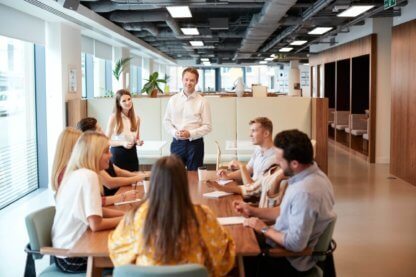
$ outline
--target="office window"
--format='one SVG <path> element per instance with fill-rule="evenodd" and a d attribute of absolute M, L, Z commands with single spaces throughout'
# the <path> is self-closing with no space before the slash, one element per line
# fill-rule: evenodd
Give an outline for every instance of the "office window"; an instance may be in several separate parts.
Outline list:
<path fill-rule="evenodd" d="M 112 65 L 111 61 L 106 60 L 95 57 L 93 58 L 94 84 L 94 97 L 100 97 L 107 96 L 111 94 L 112 86 Z"/>
<path fill-rule="evenodd" d="M 239 77 L 243 78 L 243 69 L 240 67 L 222 67 L 221 70 L 221 90 L 229 91 L 233 89 L 234 87 L 234 83 Z"/>
<path fill-rule="evenodd" d="M 204 69 L 204 86 L 203 91 L 206 92 L 214 92 L 215 90 L 215 69 Z"/>
<path fill-rule="evenodd" d="M 142 84 L 144 84 L 146 83 L 148 78 L 149 78 L 150 70 L 150 63 L 148 58 L 143 58 L 142 61 Z"/>
<path fill-rule="evenodd" d="M 81 62 L 82 80 L 82 98 L 87 98 L 87 90 L 86 73 L 86 55 L 85 53 L 81 53 Z"/>
<path fill-rule="evenodd" d="M 130 90 L 132 94 L 140 94 L 140 92 L 141 88 L 139 87 L 138 76 L 138 66 L 131 65 L 130 68 Z"/>
<path fill-rule="evenodd" d="M 18 40 L 0 36 L 0 130 L 0 173 L 0 209 L 30 192 L 38 188 L 36 125 L 34 67 L 34 45 L 29 43 Z"/>

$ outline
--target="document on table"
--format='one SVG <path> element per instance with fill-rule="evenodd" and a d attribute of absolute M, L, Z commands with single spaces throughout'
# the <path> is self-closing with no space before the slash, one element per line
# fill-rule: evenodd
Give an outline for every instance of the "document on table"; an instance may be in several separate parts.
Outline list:
<path fill-rule="evenodd" d="M 115 202 L 114 205 L 116 206 L 120 205 L 129 204 L 136 203 L 142 201 L 142 199 L 133 199 L 135 200 L 131 200 L 120 202 Z"/>
<path fill-rule="evenodd" d="M 226 180 L 220 179 L 216 181 L 218 184 L 223 186 L 229 183 L 233 182 L 233 180 Z"/>
<path fill-rule="evenodd" d="M 218 217 L 217 219 L 221 225 L 230 225 L 243 224 L 243 222 L 245 218 L 241 216 L 236 216 L 234 217 Z"/>
<path fill-rule="evenodd" d="M 211 192 L 205 193 L 204 192 L 203 197 L 210 198 L 218 198 L 230 195 L 232 195 L 232 193 L 220 191 L 215 191 Z"/>

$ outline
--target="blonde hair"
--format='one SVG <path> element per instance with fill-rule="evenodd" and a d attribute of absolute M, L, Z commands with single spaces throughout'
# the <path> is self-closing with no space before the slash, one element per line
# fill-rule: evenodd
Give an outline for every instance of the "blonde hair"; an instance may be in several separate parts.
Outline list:
<path fill-rule="evenodd" d="M 92 131 L 85 131 L 80 137 L 74 147 L 73 152 L 68 163 L 64 176 L 62 183 L 64 183 L 69 175 L 73 172 L 79 169 L 83 168 L 91 170 L 98 174 L 100 171 L 100 160 L 104 152 L 109 146 L 109 142 L 108 138 L 104 135 L 100 133 Z M 100 181 L 100 190 L 103 194 L 103 187 Z"/>
<path fill-rule="evenodd" d="M 81 132 L 72 127 L 68 127 L 63 130 L 59 136 L 57 143 L 53 164 L 52 169 L 51 179 L 52 189 L 55 193 L 58 189 L 59 185 L 59 177 L 67 165 L 72 153 L 73 148 L 78 139 L 81 135 Z"/>

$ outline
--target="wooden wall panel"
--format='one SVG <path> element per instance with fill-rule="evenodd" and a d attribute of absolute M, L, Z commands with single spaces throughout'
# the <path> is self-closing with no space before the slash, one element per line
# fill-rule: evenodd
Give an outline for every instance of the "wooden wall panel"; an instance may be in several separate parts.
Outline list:
<path fill-rule="evenodd" d="M 328 98 L 312 98 L 312 122 L 311 139 L 317 140 L 315 160 L 323 172 L 328 173 L 328 127 Z"/>
<path fill-rule="evenodd" d="M 393 27 L 392 40 L 391 71 L 391 86 L 392 90 L 391 113 L 391 154 L 390 173 L 416 186 L 416 87 L 415 79 L 416 65 L 416 19 L 409 22 Z"/>
<path fill-rule="evenodd" d="M 67 126 L 75 127 L 79 120 L 83 118 L 87 117 L 87 100 L 83 99 L 72 99 L 74 100 L 70 100 L 66 103 L 67 111 L 66 115 L 67 117 Z"/>

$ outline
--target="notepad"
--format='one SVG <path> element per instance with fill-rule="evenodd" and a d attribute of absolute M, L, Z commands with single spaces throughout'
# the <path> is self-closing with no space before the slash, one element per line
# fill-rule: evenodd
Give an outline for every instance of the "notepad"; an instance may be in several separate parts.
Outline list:
<path fill-rule="evenodd" d="M 217 218 L 217 219 L 221 225 L 230 225 L 243 224 L 243 222 L 245 218 L 241 216 L 237 216 L 233 217 L 221 217 Z"/>
<path fill-rule="evenodd" d="M 226 180 L 221 179 L 217 180 L 217 182 L 218 184 L 223 186 L 229 183 L 233 182 L 233 180 Z"/>
<path fill-rule="evenodd" d="M 131 200 L 119 202 L 115 202 L 114 205 L 116 206 L 120 205 L 129 204 L 136 203 L 142 201 L 142 199 L 133 199 L 135 200 Z"/>
<path fill-rule="evenodd" d="M 204 192 L 203 197 L 210 198 L 218 198 L 230 195 L 232 195 L 232 193 L 225 192 L 221 191 L 212 191 L 214 192 L 205 193 Z"/>

